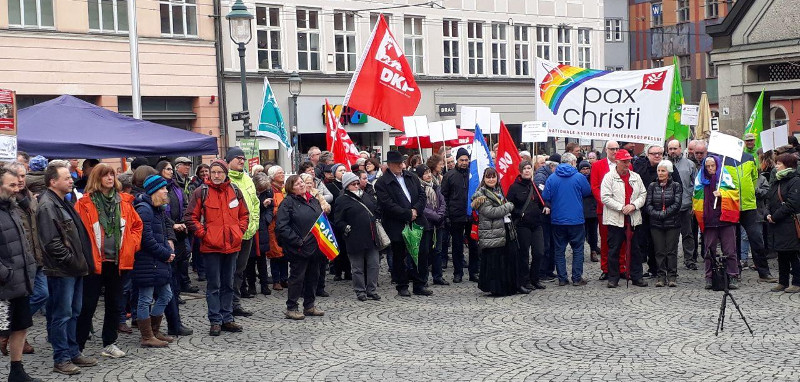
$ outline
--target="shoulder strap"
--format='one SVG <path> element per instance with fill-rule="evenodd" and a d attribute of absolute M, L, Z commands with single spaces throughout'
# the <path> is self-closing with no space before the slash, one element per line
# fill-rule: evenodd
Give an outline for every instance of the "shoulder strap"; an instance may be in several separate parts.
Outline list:
<path fill-rule="evenodd" d="M 374 215 L 369 209 L 362 201 L 357 198 L 356 198 L 350 194 L 345 194 L 360 204 L 370 215 L 370 216 L 374 217 Z"/>
<path fill-rule="evenodd" d="M 779 183 L 778 185 L 778 192 L 777 192 L 779 200 L 782 204 L 785 203 L 782 197 L 781 192 L 781 188 Z"/>
<path fill-rule="evenodd" d="M 532 186 L 526 198 L 526 200 L 521 210 L 521 213 L 523 217 L 525 213 L 525 212 L 530 204 L 533 194 L 535 187 L 532 182 Z"/>

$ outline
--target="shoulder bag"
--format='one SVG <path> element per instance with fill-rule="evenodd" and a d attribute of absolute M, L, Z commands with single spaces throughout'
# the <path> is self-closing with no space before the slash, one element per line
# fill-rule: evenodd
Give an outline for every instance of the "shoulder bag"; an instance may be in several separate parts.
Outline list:
<path fill-rule="evenodd" d="M 380 251 L 385 249 L 391 245 L 391 241 L 382 224 L 380 220 L 376 218 L 375 225 L 376 229 L 375 236 L 375 240 L 378 250 Z M 375 216 L 364 203 L 360 200 L 348 194 L 348 196 L 357 202 L 373 217 Z"/>
<path fill-rule="evenodd" d="M 796 232 L 796 236 L 800 239 L 800 220 L 798 220 L 798 215 L 793 213 L 792 216 L 792 220 L 793 220 Z M 779 201 L 783 204 L 785 204 L 781 194 L 781 188 L 779 184 L 778 186 L 778 195 Z"/>

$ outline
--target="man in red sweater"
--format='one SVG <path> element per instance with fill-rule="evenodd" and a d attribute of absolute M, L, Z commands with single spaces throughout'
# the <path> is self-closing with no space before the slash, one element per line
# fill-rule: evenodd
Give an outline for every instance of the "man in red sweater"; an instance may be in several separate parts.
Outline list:
<path fill-rule="evenodd" d="M 602 222 L 603 205 L 601 200 L 600 189 L 603 178 L 611 169 L 615 168 L 615 156 L 620 147 L 618 142 L 612 140 L 606 142 L 605 149 L 606 154 L 605 158 L 595 161 L 592 166 L 590 178 L 590 182 L 592 193 L 597 202 L 597 210 L 600 236 L 601 240 L 600 254 L 601 256 L 600 260 L 602 273 L 599 280 L 608 280 L 608 229 Z M 620 274 L 627 274 L 627 254 L 624 246 L 620 251 Z"/>

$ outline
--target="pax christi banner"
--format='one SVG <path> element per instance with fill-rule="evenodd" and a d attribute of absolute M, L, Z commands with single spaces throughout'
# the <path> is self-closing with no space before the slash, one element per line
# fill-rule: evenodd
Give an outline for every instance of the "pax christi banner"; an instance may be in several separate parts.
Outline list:
<path fill-rule="evenodd" d="M 382 14 L 373 31 L 349 86 L 343 104 L 355 109 L 384 122 L 396 129 L 404 131 L 403 116 L 410 116 L 414 115 L 421 98 L 420 91 L 414 79 L 413 72 L 400 46 L 390 31 Z"/>
<path fill-rule="evenodd" d="M 674 71 L 673 66 L 635 71 L 607 71 L 582 68 L 536 59 L 536 119 L 549 122 L 549 136 L 604 140 L 616 140 L 649 144 L 663 144 L 666 128 Z"/>
<path fill-rule="evenodd" d="M 339 253 L 338 244 L 334 235 L 331 224 L 323 212 L 312 227 L 310 233 L 314 235 L 321 251 L 330 261 L 337 257 Z"/>
<path fill-rule="evenodd" d="M 498 149 L 495 160 L 496 162 L 496 169 L 498 173 L 503 191 L 507 192 L 510 186 L 512 185 L 519 174 L 519 165 L 521 161 L 518 150 L 504 123 L 501 121 L 500 125 Z"/>
<path fill-rule="evenodd" d="M 355 164 L 359 156 L 358 151 L 349 136 L 349 135 L 341 125 L 338 117 L 335 113 L 326 99 L 326 117 L 327 137 L 328 145 L 327 149 L 333 154 L 335 162 L 344 164 L 349 171 L 351 165 Z"/>

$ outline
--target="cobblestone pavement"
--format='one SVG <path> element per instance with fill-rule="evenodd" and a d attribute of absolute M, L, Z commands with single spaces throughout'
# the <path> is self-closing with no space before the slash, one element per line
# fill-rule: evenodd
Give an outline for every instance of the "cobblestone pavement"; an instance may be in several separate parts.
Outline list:
<path fill-rule="evenodd" d="M 333 282 L 328 275 L 328 284 L 332 297 L 318 300 L 318 306 L 326 311 L 326 316 L 295 322 L 284 319 L 286 290 L 244 301 L 246 308 L 256 311 L 254 316 L 237 320 L 246 330 L 242 333 L 224 333 L 219 337 L 209 337 L 203 296 L 190 297 L 182 308 L 185 324 L 195 329 L 195 335 L 180 338 L 167 349 L 140 349 L 137 335 L 120 335 L 119 345 L 129 356 L 118 360 L 102 359 L 97 367 L 87 368 L 79 376 L 67 377 L 52 373 L 51 347 L 45 341 L 43 317 L 37 316 L 30 338 L 37 354 L 24 356 L 27 371 L 46 380 L 99 381 L 391 381 L 469 380 L 506 381 L 645 381 L 775 381 L 800 379 L 800 295 L 768 292 L 770 285 L 756 283 L 756 272 L 745 270 L 741 289 L 733 292 L 755 332 L 751 337 L 732 305 L 728 304 L 724 333 L 714 336 L 722 293 L 703 290 L 701 271 L 679 270 L 679 288 L 645 287 L 607 289 L 604 282 L 597 281 L 600 266 L 587 260 L 585 277 L 592 281 L 585 287 L 547 285 L 547 290 L 501 298 L 485 297 L 473 282 L 433 287 L 433 297 L 397 298 L 383 266 L 379 291 L 384 298 L 380 301 L 357 302 L 347 281 Z M 99 357 L 101 342 L 97 336 L 88 343 L 86 355 Z M 99 330 L 102 308 L 98 309 L 95 324 Z"/>

